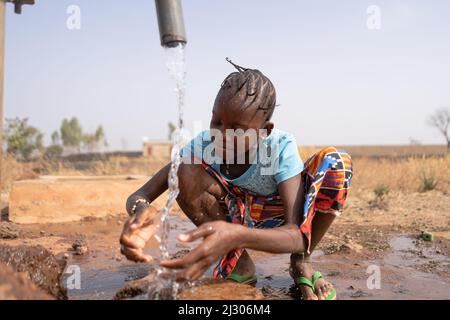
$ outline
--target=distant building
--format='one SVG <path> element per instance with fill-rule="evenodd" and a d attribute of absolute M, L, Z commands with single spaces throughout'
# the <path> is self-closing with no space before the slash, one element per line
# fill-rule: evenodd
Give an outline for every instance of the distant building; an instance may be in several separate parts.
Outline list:
<path fill-rule="evenodd" d="M 146 140 L 143 144 L 143 156 L 147 157 L 156 158 L 170 158 L 172 145 L 172 141 L 168 140 Z"/>

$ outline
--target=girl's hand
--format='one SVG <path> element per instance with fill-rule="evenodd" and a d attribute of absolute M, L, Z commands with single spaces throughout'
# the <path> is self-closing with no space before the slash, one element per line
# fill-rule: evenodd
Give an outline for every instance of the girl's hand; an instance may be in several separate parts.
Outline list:
<path fill-rule="evenodd" d="M 120 239 L 121 249 L 121 253 L 127 257 L 127 259 L 137 262 L 149 262 L 154 259 L 151 256 L 144 254 L 144 249 L 147 243 L 155 233 L 156 229 L 155 225 L 153 223 L 153 218 L 155 217 L 157 210 L 152 206 L 144 206 L 139 208 L 134 215 L 128 218 L 124 225 Z"/>
<path fill-rule="evenodd" d="M 198 229 L 189 232 L 185 234 L 179 234 L 178 239 L 183 242 L 192 242 L 200 238 L 204 238 L 203 242 L 188 254 L 182 258 L 178 259 L 162 261 L 160 266 L 176 269 L 186 269 L 176 275 L 179 280 L 185 280 L 194 281 L 201 277 L 214 262 L 218 260 L 229 251 L 238 247 L 245 227 L 223 221 L 215 221 L 202 224 Z"/>

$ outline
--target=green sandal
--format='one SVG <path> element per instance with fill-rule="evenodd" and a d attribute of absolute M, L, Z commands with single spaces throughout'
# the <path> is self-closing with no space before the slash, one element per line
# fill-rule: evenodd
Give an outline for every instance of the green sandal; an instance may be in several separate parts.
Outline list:
<path fill-rule="evenodd" d="M 248 276 L 244 276 L 232 273 L 225 279 L 237 282 L 243 284 L 253 284 L 257 282 L 257 276 L 253 274 L 253 275 Z"/>
<path fill-rule="evenodd" d="M 317 271 L 313 274 L 312 281 L 302 276 L 297 278 L 296 283 L 298 285 L 305 285 L 312 289 L 313 293 L 317 295 L 317 293 L 315 289 L 315 285 L 317 281 L 321 278 L 323 278 L 322 274 L 318 271 Z M 325 299 L 326 300 L 336 300 L 337 297 L 337 293 L 335 288 L 333 288 Z"/>

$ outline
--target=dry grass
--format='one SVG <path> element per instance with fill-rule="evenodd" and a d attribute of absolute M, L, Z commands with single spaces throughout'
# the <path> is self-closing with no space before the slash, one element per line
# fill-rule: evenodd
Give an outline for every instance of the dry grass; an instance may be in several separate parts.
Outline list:
<path fill-rule="evenodd" d="M 450 185 L 450 157 L 406 157 L 406 155 L 418 152 L 425 152 L 427 156 L 439 154 L 443 150 L 441 146 L 404 146 L 401 151 L 401 156 L 395 157 L 391 147 L 373 146 L 369 147 L 348 147 L 338 148 L 348 151 L 354 159 L 354 176 L 352 187 L 359 189 L 368 190 L 372 192 L 381 185 L 386 185 L 391 191 L 411 192 L 424 191 L 435 189 L 448 193 Z M 107 160 L 83 161 L 55 161 L 43 160 L 33 163 L 19 163 L 10 156 L 4 160 L 2 190 L 8 190 L 14 180 L 28 179 L 37 177 L 37 173 L 45 175 L 144 175 L 151 176 L 168 163 L 169 159 L 161 158 L 153 159 L 144 157 L 130 158 L 120 156 L 112 157 Z M 299 152 L 303 160 L 321 149 L 321 147 L 300 147 Z M 378 153 L 382 155 L 391 154 L 386 158 L 371 158 Z M 355 157 L 354 153 L 369 155 L 364 157 Z"/>
<path fill-rule="evenodd" d="M 119 156 L 106 160 L 84 161 L 41 161 L 41 174 L 52 175 L 133 175 L 153 175 L 158 170 L 168 163 L 169 159 L 160 159 L 154 160 L 142 157 L 136 158 L 130 158 Z"/>
<path fill-rule="evenodd" d="M 339 149 L 345 150 L 352 156 L 354 164 L 354 175 L 352 187 L 374 190 L 380 186 L 386 186 L 392 190 L 406 192 L 426 191 L 437 189 L 447 193 L 450 189 L 450 157 L 441 156 L 445 153 L 445 146 L 432 146 L 366 146 L 336 147 Z M 304 146 L 306 147 L 299 147 L 299 153 L 304 161 L 310 156 L 321 149 L 323 147 Z"/>
<path fill-rule="evenodd" d="M 398 160 L 384 159 L 376 160 L 364 158 L 354 160 L 354 175 L 353 186 L 372 190 L 376 188 L 380 185 L 387 185 L 392 190 L 396 190 L 406 192 L 424 191 L 424 180 L 429 179 L 436 181 L 435 188 L 444 192 L 448 192 L 450 185 L 450 157 L 445 158 L 410 158 L 402 160 Z"/>
<path fill-rule="evenodd" d="M 446 145 L 384 145 L 380 146 L 374 145 L 372 146 L 336 146 L 337 149 L 344 150 L 348 152 L 353 158 L 362 158 L 360 157 L 377 158 L 383 157 L 386 158 L 397 158 L 420 157 L 429 157 L 436 156 L 440 157 L 446 154 Z M 303 146 L 298 148 L 303 159 L 305 159 L 309 156 L 323 147 L 317 146 Z"/>
<path fill-rule="evenodd" d="M 8 192 L 10 189 L 13 181 L 27 179 L 35 179 L 38 175 L 34 170 L 34 163 L 21 163 L 15 160 L 14 157 L 8 155 L 7 157 L 3 159 L 2 165 L 1 180 L 1 192 Z"/>

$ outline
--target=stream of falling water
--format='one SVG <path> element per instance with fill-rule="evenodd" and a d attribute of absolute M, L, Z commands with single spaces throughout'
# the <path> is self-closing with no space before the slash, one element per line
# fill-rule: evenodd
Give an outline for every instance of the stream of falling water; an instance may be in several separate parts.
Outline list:
<path fill-rule="evenodd" d="M 180 151 L 182 144 L 183 130 L 184 126 L 183 119 L 183 112 L 185 100 L 185 74 L 185 45 L 180 43 L 177 47 L 165 48 L 166 58 L 166 63 L 170 76 L 175 82 L 175 91 L 178 107 L 178 120 L 175 132 L 173 134 L 173 146 L 171 152 L 171 163 L 170 172 L 168 178 L 168 188 L 169 192 L 168 199 L 164 208 L 159 211 L 156 217 L 156 232 L 155 237 L 159 244 L 159 261 L 169 259 L 168 244 L 168 240 L 170 229 L 169 213 L 179 193 L 178 180 L 178 169 L 181 162 Z M 150 280 L 149 295 L 149 299 L 176 299 L 179 287 L 179 285 L 175 280 L 175 273 L 158 265 L 155 274 Z"/>

